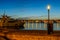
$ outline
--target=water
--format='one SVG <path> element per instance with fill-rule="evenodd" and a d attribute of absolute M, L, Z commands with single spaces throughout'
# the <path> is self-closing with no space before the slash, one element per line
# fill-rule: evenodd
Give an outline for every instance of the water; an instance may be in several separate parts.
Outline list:
<path fill-rule="evenodd" d="M 25 29 L 23 30 L 47 30 L 47 23 L 32 23 L 26 22 L 24 25 Z M 53 23 L 53 30 L 60 30 L 60 23 Z"/>

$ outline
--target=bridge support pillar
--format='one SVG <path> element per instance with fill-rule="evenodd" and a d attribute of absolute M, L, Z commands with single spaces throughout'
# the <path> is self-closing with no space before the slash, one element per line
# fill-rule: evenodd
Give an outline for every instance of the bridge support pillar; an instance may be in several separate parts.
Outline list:
<path fill-rule="evenodd" d="M 59 27 L 59 23 L 57 21 L 57 29 Z"/>
<path fill-rule="evenodd" d="M 41 22 L 40 24 L 40 30 L 41 28 Z"/>
<path fill-rule="evenodd" d="M 36 22 L 36 30 L 38 26 Z"/>
<path fill-rule="evenodd" d="M 33 25 L 33 21 L 32 24 L 32 30 L 34 26 Z"/>
<path fill-rule="evenodd" d="M 46 23 L 44 23 L 44 28 L 46 28 Z"/>
<path fill-rule="evenodd" d="M 30 25 L 28 21 L 28 23 L 28 30 Z"/>

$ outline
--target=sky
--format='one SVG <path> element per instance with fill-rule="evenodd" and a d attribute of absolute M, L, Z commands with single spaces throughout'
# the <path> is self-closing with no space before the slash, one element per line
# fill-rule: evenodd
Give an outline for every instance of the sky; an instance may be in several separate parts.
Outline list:
<path fill-rule="evenodd" d="M 4 12 L 4 9 L 6 11 L 5 14 L 8 15 L 12 16 L 13 18 L 13 16 L 20 17 L 27 17 L 36 16 L 34 17 L 39 16 L 47 16 L 48 15 L 47 6 L 49 3 L 51 7 L 50 10 L 50 16 L 55 18 L 56 17 L 60 18 L 60 0 L 0 0 L 0 14 L 1 16 Z"/>

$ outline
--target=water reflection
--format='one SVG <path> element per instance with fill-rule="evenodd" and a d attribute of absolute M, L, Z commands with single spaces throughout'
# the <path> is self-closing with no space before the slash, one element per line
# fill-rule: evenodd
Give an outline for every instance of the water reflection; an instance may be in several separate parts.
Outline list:
<path fill-rule="evenodd" d="M 53 30 L 60 30 L 60 23 L 54 23 L 53 26 Z"/>
<path fill-rule="evenodd" d="M 25 26 L 25 30 L 47 30 L 47 23 L 32 23 L 26 22 L 24 28 Z M 60 30 L 60 23 L 53 23 L 53 30 Z"/>

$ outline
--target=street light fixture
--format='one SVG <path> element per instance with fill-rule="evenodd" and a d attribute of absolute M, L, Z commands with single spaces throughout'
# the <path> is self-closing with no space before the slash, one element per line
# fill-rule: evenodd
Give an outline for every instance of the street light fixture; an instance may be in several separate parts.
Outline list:
<path fill-rule="evenodd" d="M 47 9 L 50 10 L 50 5 L 49 6 L 48 4 Z"/>

